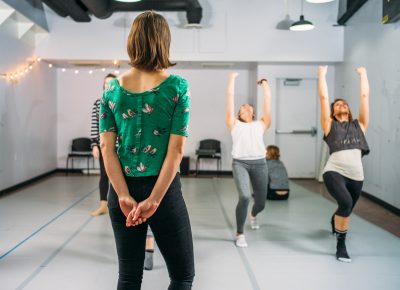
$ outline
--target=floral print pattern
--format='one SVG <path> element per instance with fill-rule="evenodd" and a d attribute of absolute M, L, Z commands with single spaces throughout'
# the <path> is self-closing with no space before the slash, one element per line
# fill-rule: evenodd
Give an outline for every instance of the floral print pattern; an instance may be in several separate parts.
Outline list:
<path fill-rule="evenodd" d="M 136 177 L 158 175 L 167 152 L 170 134 L 188 136 L 188 126 L 190 115 L 190 100 L 187 82 L 179 76 L 171 75 L 157 87 L 142 93 L 132 93 L 127 91 L 119 85 L 118 79 L 111 80 L 105 89 L 100 104 L 100 132 L 116 132 L 118 141 L 116 149 L 125 176 L 132 176 Z"/>

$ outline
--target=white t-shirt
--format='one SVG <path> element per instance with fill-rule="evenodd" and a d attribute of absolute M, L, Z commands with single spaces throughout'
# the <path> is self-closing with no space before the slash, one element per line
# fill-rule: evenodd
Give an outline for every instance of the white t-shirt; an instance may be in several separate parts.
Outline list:
<path fill-rule="evenodd" d="M 247 123 L 236 120 L 231 132 L 233 142 L 232 155 L 234 159 L 247 160 L 255 160 L 265 158 L 265 146 L 263 138 L 264 131 L 264 127 L 262 121 L 254 121 Z"/>
<path fill-rule="evenodd" d="M 338 173 L 348 178 L 358 181 L 364 181 L 363 167 L 361 159 L 361 149 L 346 149 L 348 150 L 343 150 L 335 152 L 330 155 L 326 165 L 322 173 L 329 171 L 333 171 Z"/>

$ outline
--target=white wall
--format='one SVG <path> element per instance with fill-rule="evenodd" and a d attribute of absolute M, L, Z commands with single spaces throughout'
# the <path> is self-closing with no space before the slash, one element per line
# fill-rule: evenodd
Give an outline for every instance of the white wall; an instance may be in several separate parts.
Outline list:
<path fill-rule="evenodd" d="M 365 174 L 365 180 L 363 190 L 395 206 L 400 209 L 400 196 L 399 192 L 400 182 L 400 71 L 400 24 L 381 24 L 382 8 L 382 1 L 368 1 L 347 24 L 345 30 L 345 56 L 344 63 L 338 66 L 336 73 L 336 97 L 343 97 L 349 100 L 354 115 L 358 115 L 359 99 L 359 79 L 354 70 L 357 66 L 364 65 L 367 69 L 371 87 L 370 106 L 370 124 L 366 135 L 371 151 L 370 155 L 363 158 Z"/>
<path fill-rule="evenodd" d="M 276 144 L 276 137 L 275 130 L 276 132 L 277 106 L 277 88 L 278 84 L 277 80 L 287 78 L 313 79 L 317 79 L 317 72 L 318 64 L 310 64 L 298 65 L 294 64 L 290 65 L 275 65 L 261 64 L 257 66 L 257 76 L 269 79 L 272 92 L 271 103 L 271 107 L 272 123 L 270 127 L 267 131 L 264 138 L 266 145 L 272 144 Z M 316 166 L 317 171 L 319 171 L 319 167 L 322 145 L 323 145 L 322 140 L 323 134 L 318 121 L 317 131 L 318 129 L 317 138 L 317 151 L 316 155 L 318 160 Z M 327 78 L 327 83 L 332 94 L 334 94 L 335 88 L 335 70 L 334 66 L 330 66 Z M 263 100 L 262 90 L 259 88 L 257 92 L 257 108 L 262 108 Z M 293 150 L 297 150 L 301 154 L 302 150 L 306 148 L 298 148 L 294 145 Z M 258 110 L 258 118 L 263 113 L 259 110 Z M 317 114 L 319 121 L 319 108 Z M 314 97 L 318 97 L 316 92 Z"/>
<path fill-rule="evenodd" d="M 184 12 L 169 12 L 163 13 L 170 24 L 172 35 L 171 57 L 177 61 L 233 61 L 304 62 L 321 61 L 330 62 L 341 61 L 343 57 L 343 27 L 333 27 L 337 14 L 337 0 L 331 3 L 319 5 L 304 3 L 304 15 L 316 25 L 316 29 L 307 33 L 276 30 L 275 25 L 283 19 L 285 14 L 284 1 L 278 0 L 267 1 L 263 0 L 225 0 L 213 1 L 201 0 L 203 7 L 203 30 L 183 29 L 181 19 L 186 17 Z M 116 13 L 104 21 L 93 17 L 90 23 L 75 23 L 69 18 L 62 18 L 54 15 L 54 12 L 48 12 L 47 16 L 50 29 L 50 35 L 37 49 L 37 53 L 48 59 L 85 59 L 110 60 L 114 59 L 127 60 L 126 47 L 126 39 L 129 32 L 131 23 L 137 13 Z M 299 20 L 300 10 L 300 1 L 289 1 L 289 12 L 293 20 Z"/>
<path fill-rule="evenodd" d="M 223 159 L 222 169 L 230 171 L 232 158 L 230 153 L 232 148 L 231 136 L 225 125 L 226 88 L 227 76 L 231 70 L 239 71 L 235 93 L 235 111 L 238 111 L 240 105 L 244 103 L 254 104 L 255 108 L 262 107 L 262 100 L 261 89 L 256 87 L 256 79 L 263 77 L 270 79 L 272 91 L 272 106 L 271 110 L 273 121 L 271 127 L 265 135 L 265 144 L 275 144 L 276 114 L 276 79 L 281 78 L 316 78 L 317 65 L 239 65 L 230 69 L 203 69 L 195 64 L 184 64 L 170 70 L 170 72 L 181 75 L 188 80 L 191 88 L 192 104 L 190 136 L 187 141 L 185 155 L 191 157 L 191 169 L 195 169 L 195 152 L 198 147 L 200 140 L 209 138 L 221 140 Z M 90 136 L 90 118 L 92 105 L 96 98 L 101 97 L 102 87 L 102 79 L 107 72 L 98 71 L 90 76 L 87 71 L 81 71 L 78 76 L 70 70 L 64 73 L 58 70 L 58 118 L 57 122 L 58 132 L 58 168 L 65 168 L 66 159 L 72 138 Z M 201 164 L 201 170 L 215 170 L 216 166 L 214 161 L 203 160 Z M 334 92 L 334 69 L 330 68 L 328 84 Z M 320 152 L 322 136 L 321 130 L 318 131 L 318 152 L 316 156 L 320 156 Z M 86 163 L 82 162 L 76 166 L 84 167 Z M 258 109 L 258 118 L 261 113 Z"/>
<path fill-rule="evenodd" d="M 293 75 L 300 77 L 304 68 L 309 75 L 313 69 L 280 64 L 295 63 L 340 62 L 343 58 L 343 27 L 332 27 L 336 20 L 337 2 L 323 5 L 305 4 L 304 13 L 317 26 L 314 31 L 303 33 L 276 30 L 275 25 L 284 18 L 284 1 L 276 0 L 272 1 L 256 0 L 247 1 L 235 0 L 224 0 L 214 1 L 200 0 L 204 7 L 203 30 L 187 30 L 181 28 L 185 13 L 169 12 L 163 14 L 171 25 L 172 37 L 171 57 L 176 61 L 200 61 L 235 62 L 240 74 L 237 84 L 237 105 L 247 102 L 256 103 L 259 98 L 255 84 L 258 75 L 289 77 Z M 6 179 L 9 186 L 55 168 L 63 168 L 71 140 L 76 137 L 89 136 L 91 107 L 95 99 L 101 96 L 103 73 L 88 74 L 81 72 L 78 76 L 69 71 L 65 73 L 43 67 L 14 87 L 1 82 L 1 121 L 0 134 L 1 146 L 0 151 L 1 189 Z M 45 59 L 67 60 L 126 60 L 126 39 L 135 13 L 117 13 L 107 20 L 94 19 L 89 23 L 75 23 L 70 18 L 63 19 L 47 9 L 47 17 L 50 35 L 33 51 Z M 223 160 L 223 170 L 230 170 L 231 139 L 224 123 L 225 95 L 227 69 L 203 69 L 191 66 L 174 68 L 172 72 L 178 73 L 187 78 L 192 86 L 193 103 L 192 132 L 187 144 L 186 153 L 193 157 L 199 141 L 205 138 L 214 138 L 222 140 Z M 0 54 L 8 57 L 0 59 L 0 66 L 8 68 L 32 54 L 32 49 L 15 40 L 10 42 L 1 36 Z M 289 12 L 293 20 L 297 20 L 300 13 L 300 2 L 290 1 Z M 249 62 L 260 63 L 265 62 L 276 63 L 272 66 L 252 67 Z M 202 169 L 213 169 L 215 165 L 207 161 Z M 273 133 L 267 133 L 266 142 L 273 142 Z"/>
<path fill-rule="evenodd" d="M 186 66 L 186 68 L 175 68 L 170 70 L 171 73 L 178 74 L 184 77 L 189 81 L 192 98 L 192 104 L 190 134 L 187 142 L 185 155 L 191 156 L 191 169 L 195 168 L 195 152 L 198 147 L 200 140 L 211 138 L 220 140 L 222 144 L 222 150 L 223 170 L 231 170 L 231 137 L 225 125 L 225 109 L 226 99 L 225 94 L 227 77 L 229 70 L 225 69 L 207 69 L 193 68 Z M 72 139 L 78 137 L 88 137 L 90 133 L 91 111 L 94 101 L 101 96 L 103 77 L 108 73 L 99 71 L 91 75 L 87 71 L 81 71 L 78 76 L 71 71 L 64 72 L 58 71 L 58 100 L 57 104 L 58 112 L 57 125 L 58 129 L 57 142 L 57 163 L 59 168 L 65 168 L 67 155 Z M 252 78 L 251 69 L 239 68 L 240 77 L 238 78 L 236 91 L 237 111 L 241 103 L 251 103 L 255 97 L 252 93 L 256 81 Z M 204 160 L 201 164 L 201 170 L 216 170 L 215 162 Z M 77 161 L 76 166 L 84 167 L 86 163 Z"/>
<path fill-rule="evenodd" d="M 0 79 L 0 190 L 4 189 L 55 169 L 57 165 L 56 158 L 56 87 L 56 78 L 54 72 L 48 70 L 43 63 L 34 67 L 29 74 L 21 78 L 17 84 L 7 83 L 4 79 Z M 12 67 L 12 60 L 17 64 L 31 55 L 27 53 L 31 50 L 19 42 L 13 42 L 3 46 L 4 40 L 9 38 L 0 36 L 0 55 L 4 54 L 3 49 L 10 49 L 14 52 L 13 56 L 9 51 L 4 51 L 5 54 L 9 55 L 8 64 L 0 67 L 1 72 L 6 71 Z"/>
<path fill-rule="evenodd" d="M 63 72 L 57 68 L 57 117 L 56 122 L 58 130 L 57 133 L 57 168 L 66 168 L 66 159 L 70 150 L 72 139 L 80 137 L 90 137 L 91 114 L 93 103 L 102 96 L 103 88 L 102 90 L 103 78 L 109 72 L 100 72 L 90 75 L 87 70 L 80 70 L 80 74 L 75 74 L 73 69 Z M 78 160 L 74 161 L 74 168 L 86 167 L 86 161 Z"/>

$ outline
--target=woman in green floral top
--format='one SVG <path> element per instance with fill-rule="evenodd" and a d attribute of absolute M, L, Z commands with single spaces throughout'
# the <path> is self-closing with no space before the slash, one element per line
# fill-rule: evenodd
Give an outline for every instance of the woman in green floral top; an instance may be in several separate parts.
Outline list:
<path fill-rule="evenodd" d="M 191 289 L 194 275 L 193 245 L 189 218 L 184 200 L 182 196 L 178 170 L 182 158 L 185 142 L 188 132 L 190 98 L 187 81 L 176 75 L 169 74 L 164 70 L 173 65 L 169 60 L 170 32 L 166 20 L 159 14 L 149 11 L 141 14 L 134 20 L 128 39 L 128 52 L 132 69 L 109 83 L 103 94 L 100 107 L 100 141 L 106 169 L 111 185 L 108 200 L 108 205 L 116 243 L 119 262 L 119 272 L 118 289 L 140 289 L 142 280 L 147 227 L 150 226 L 167 266 L 171 280 L 169 290 Z M 115 145 L 118 140 L 118 149 Z"/>

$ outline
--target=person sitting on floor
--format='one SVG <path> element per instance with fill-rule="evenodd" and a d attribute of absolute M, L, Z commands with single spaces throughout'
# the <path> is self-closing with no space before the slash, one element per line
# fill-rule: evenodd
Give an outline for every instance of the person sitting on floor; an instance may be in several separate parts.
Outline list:
<path fill-rule="evenodd" d="M 283 163 L 279 160 L 280 154 L 279 147 L 272 145 L 268 146 L 266 151 L 266 155 L 268 170 L 268 188 L 267 199 L 272 200 L 287 200 L 289 196 L 289 187 L 288 176 L 287 171 Z"/>

